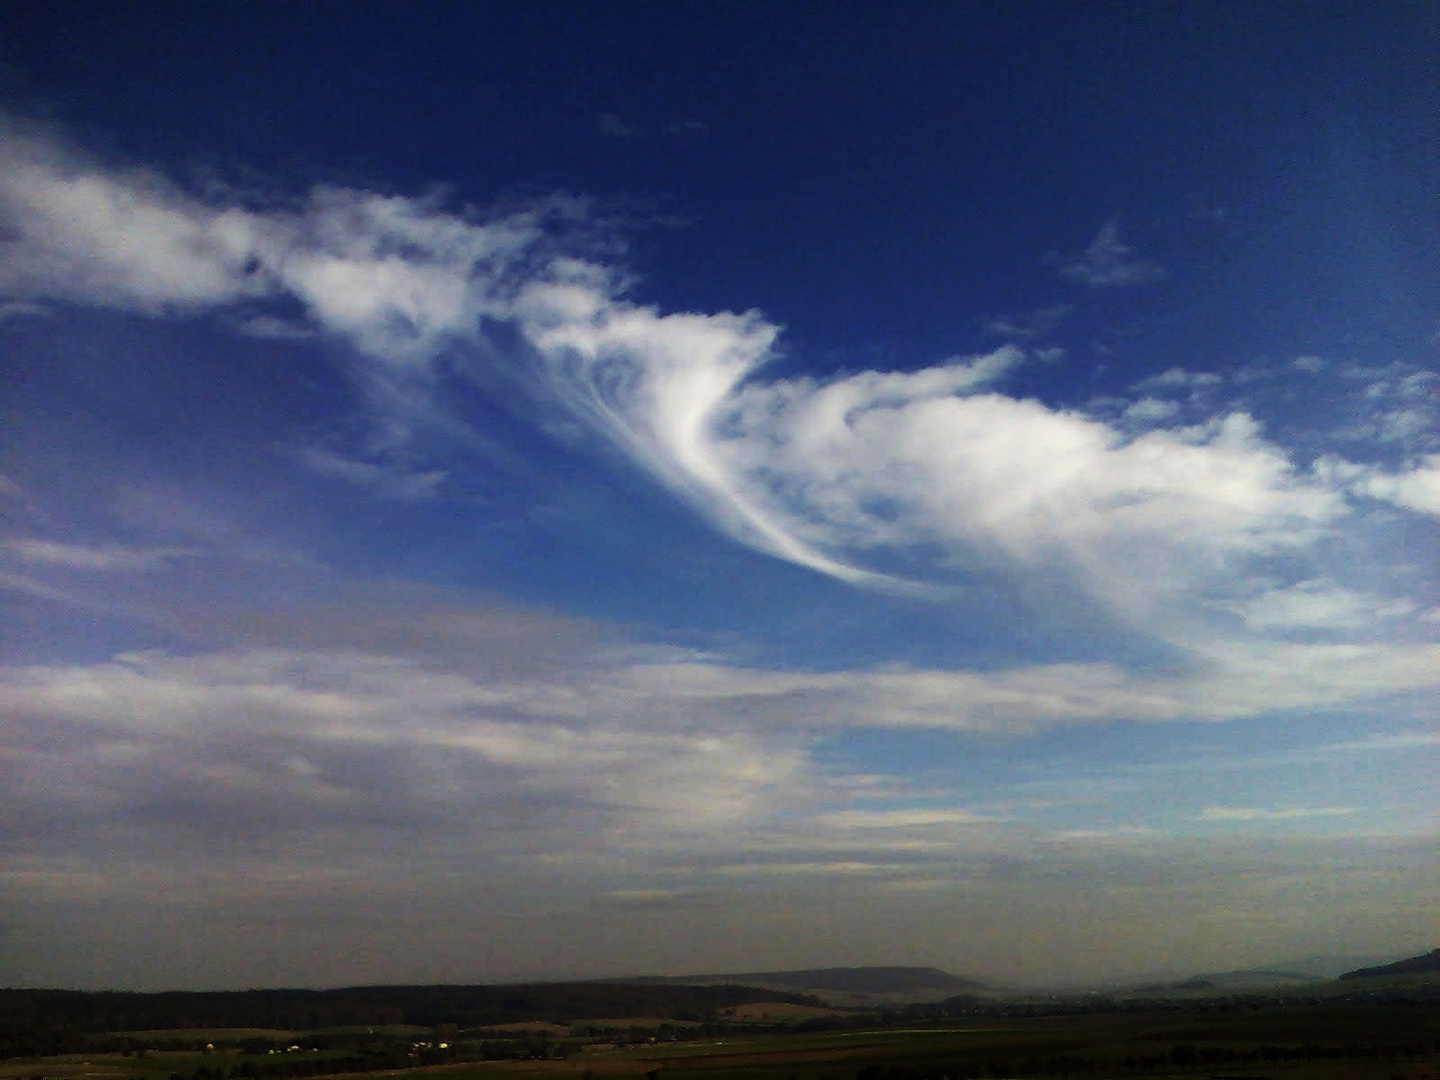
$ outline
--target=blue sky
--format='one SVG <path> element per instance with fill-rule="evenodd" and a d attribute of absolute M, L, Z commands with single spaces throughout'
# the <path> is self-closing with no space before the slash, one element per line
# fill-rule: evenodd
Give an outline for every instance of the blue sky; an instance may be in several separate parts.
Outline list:
<path fill-rule="evenodd" d="M 0 458 L 3 748 L 0 981 L 12 985 L 175 987 L 465 981 L 908 962 L 1036 985 L 1419 950 L 1435 944 L 1436 517 L 1440 512 L 1440 143 L 1435 26 L 1425 5 L 938 5 L 325 4 L 13 5 L 0 16 Z"/>

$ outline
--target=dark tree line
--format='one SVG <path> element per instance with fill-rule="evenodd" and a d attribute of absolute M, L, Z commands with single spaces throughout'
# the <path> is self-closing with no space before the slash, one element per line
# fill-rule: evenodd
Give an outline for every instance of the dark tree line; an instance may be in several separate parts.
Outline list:
<path fill-rule="evenodd" d="M 0 988 L 0 1057 L 28 1057 L 79 1051 L 92 1045 L 89 1038 L 103 1033 L 218 1028 L 255 1028 L 291 1031 L 316 1031 L 340 1027 L 409 1025 L 431 1028 L 446 1024 L 467 1028 L 538 1020 L 564 1022 L 573 1017 L 602 1016 L 620 1019 L 651 1016 L 688 1021 L 705 1021 L 719 1010 L 753 1002 L 774 1001 L 814 1004 L 814 998 L 742 986 L 651 985 L 587 982 L 493 986 L 455 986 L 363 987 L 327 990 L 269 990 L 147 993 Z"/>

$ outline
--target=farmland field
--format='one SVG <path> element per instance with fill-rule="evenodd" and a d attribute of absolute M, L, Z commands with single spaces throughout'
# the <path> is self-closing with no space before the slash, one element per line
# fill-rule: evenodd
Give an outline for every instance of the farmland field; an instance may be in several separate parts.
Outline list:
<path fill-rule="evenodd" d="M 512 1060 L 457 1060 L 427 1065 L 406 1062 L 399 1032 L 388 1034 L 394 1067 L 358 1069 L 351 1051 L 307 1048 L 307 1033 L 227 1029 L 153 1032 L 145 1035 L 218 1042 L 213 1050 L 157 1050 L 60 1055 L 0 1062 L 0 1080 L 245 1080 L 250 1077 L 310 1077 L 361 1072 L 411 1080 L 867 1080 L 926 1080 L 1017 1077 L 1131 1078 L 1266 1077 L 1276 1080 L 1439 1080 L 1440 1008 L 1428 1005 L 1388 1006 L 1266 1006 L 1212 1011 L 1165 1010 L 1023 1017 L 985 1016 L 936 1023 L 849 1030 L 787 1031 L 745 1028 L 691 1041 L 668 1041 L 674 1034 L 621 1046 L 598 1037 L 567 1037 L 561 1032 L 588 1030 L 586 1021 L 526 1034 L 535 1053 Z M 256 1054 L 217 1039 L 277 1038 L 302 1047 Z M 460 1032 L 451 1054 L 479 1056 L 481 1031 Z M 124 1033 L 138 1042 L 142 1033 Z"/>

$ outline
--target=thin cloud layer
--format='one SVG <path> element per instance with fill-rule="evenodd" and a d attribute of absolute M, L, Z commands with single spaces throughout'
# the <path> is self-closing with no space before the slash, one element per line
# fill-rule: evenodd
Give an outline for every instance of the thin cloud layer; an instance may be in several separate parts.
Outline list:
<path fill-rule="evenodd" d="M 474 914 L 534 933 L 547 950 L 525 973 L 572 972 L 577 942 L 603 918 L 610 947 L 585 953 L 596 974 L 675 962 L 703 969 L 705 953 L 683 945 L 686 911 L 739 917 L 726 942 L 788 958 L 776 913 L 846 936 L 886 912 L 927 928 L 937 907 L 1014 936 L 1042 932 L 1056 904 L 1088 925 L 1082 941 L 1114 943 L 1109 970 L 1143 970 L 1157 960 L 1126 926 L 1137 916 L 1251 938 L 1282 895 L 1286 914 L 1270 944 L 1282 952 L 1343 919 L 1367 919 L 1383 904 L 1390 925 L 1420 925 L 1433 873 L 1429 840 L 1367 835 L 1367 814 L 1350 806 L 1203 804 L 1109 826 L 1105 788 L 1077 777 L 1085 802 L 1026 797 L 1032 781 L 964 794 L 891 778 L 885 785 L 822 762 L 828 726 L 885 723 L 871 712 L 908 697 L 911 721 L 933 723 L 940 707 L 1001 715 L 1112 710 L 1116 702 L 1064 702 L 1084 671 L 964 681 L 937 674 L 785 676 L 654 660 L 638 664 L 593 641 L 547 670 L 511 672 L 503 639 L 466 653 L 467 672 L 413 657 L 289 646 L 188 655 L 130 654 L 106 663 L 11 667 L 0 686 L 6 716 L 5 859 L 0 886 L 28 941 L 44 943 L 55 926 L 80 941 L 101 906 L 124 923 L 130 944 L 155 939 L 154 913 L 165 912 L 171 940 L 262 982 L 268 979 L 234 951 L 234 927 L 261 920 L 268 947 L 317 947 L 323 981 L 355 982 L 379 976 L 366 949 L 335 950 L 334 942 L 390 934 L 488 941 Z M 978 949 L 966 963 L 1022 977 L 1052 973 L 1055 956 Z M 1328 840 L 1193 833 L 1314 822 L 1341 826 Z M 149 985 L 182 977 L 160 958 L 140 965 Z M 28 947 L 11 951 L 15 971 L 40 970 Z M 1370 740 L 1367 754 L 1406 752 L 1411 743 Z M 884 933 L 883 949 L 914 947 L 904 934 Z M 310 943 L 310 925 L 329 935 L 330 949 Z M 1172 777 L 1153 777 L 1154 793 L 1174 790 Z M 638 952 L 640 933 L 666 948 Z M 112 951 L 98 941 L 88 955 L 98 962 Z M 1079 954 L 1066 957 L 1073 970 L 1092 970 Z M 105 979 L 94 966 L 71 980 Z"/>
<path fill-rule="evenodd" d="M 519 644 L 473 636 L 451 662 L 425 636 L 454 636 L 421 612 L 370 639 L 412 642 L 412 654 L 279 644 L 191 654 L 134 653 L 101 663 L 12 666 L 0 678 L 0 707 L 15 720 L 5 742 L 13 770 L 4 798 L 16 851 L 44 854 L 86 834 L 99 849 L 153 855 L 179 843 L 204 849 L 218 842 L 273 851 L 304 835 L 334 834 L 363 845 L 372 834 L 428 830 L 465 837 L 479 820 L 506 821 L 506 850 L 549 851 L 592 842 L 639 854 L 681 846 L 692 854 L 753 845 L 757 830 L 780 830 L 787 846 L 816 851 L 816 839 L 795 839 L 809 817 L 830 850 L 871 849 L 877 830 L 989 827 L 1014 815 L 943 805 L 873 810 L 834 809 L 858 799 L 897 797 L 821 768 L 818 751 L 846 731 L 885 729 L 1031 735 L 1049 726 L 1130 721 L 1228 720 L 1280 709 L 1297 713 L 1432 687 L 1440 648 L 1291 647 L 1178 676 L 1128 674 L 1109 665 L 1059 665 L 985 674 L 935 671 L 811 673 L 744 669 L 716 660 L 636 659 L 594 642 L 517 670 L 508 656 Z M 291 617 L 282 637 L 313 637 Z"/>
<path fill-rule="evenodd" d="M 1047 264 L 1054 266 L 1066 279 L 1094 288 L 1128 287 L 1154 283 L 1166 277 L 1166 271 L 1157 264 L 1135 254 L 1135 249 L 1120 238 L 1118 221 L 1112 219 L 1103 225 L 1093 241 L 1080 253 L 1069 255 L 1051 253 L 1046 258 Z"/>
<path fill-rule="evenodd" d="M 190 549 L 171 547 L 131 547 L 110 543 L 93 546 L 20 537 L 4 541 L 2 546 L 24 563 L 94 571 L 142 571 L 161 567 L 173 560 L 193 554 Z"/>
<path fill-rule="evenodd" d="M 472 816 L 531 821 L 508 829 L 506 841 L 551 851 L 557 828 L 643 853 L 684 837 L 686 845 L 730 850 L 738 831 L 773 828 L 786 818 L 789 840 L 806 815 L 845 851 L 871 844 L 877 830 L 985 827 L 1012 816 L 953 806 L 838 810 L 858 792 L 843 775 L 827 778 L 814 755 L 817 748 L 846 729 L 888 727 L 1015 733 L 1043 725 L 1130 720 L 1228 719 L 1279 706 L 1297 711 L 1430 684 L 1439 654 L 1433 647 L 1365 657 L 1354 650 L 1293 650 L 1223 672 L 1176 678 L 1128 676 L 1108 666 L 1042 668 L 989 675 L 929 672 L 782 673 L 744 670 L 716 662 L 634 661 L 592 649 L 527 674 L 510 671 L 495 647 L 470 655 L 468 673 L 419 657 L 308 648 L 251 648 L 191 655 L 129 654 L 101 664 L 12 666 L 0 682 L 0 703 L 14 720 L 6 753 L 17 767 L 5 796 L 14 839 L 37 853 L 78 830 L 112 851 L 138 841 L 151 854 L 187 835 L 192 843 L 229 838 L 244 845 L 283 845 L 288 837 L 335 830 L 469 830 Z M 1271 686 L 1282 670 L 1292 686 L 1280 702 Z"/>

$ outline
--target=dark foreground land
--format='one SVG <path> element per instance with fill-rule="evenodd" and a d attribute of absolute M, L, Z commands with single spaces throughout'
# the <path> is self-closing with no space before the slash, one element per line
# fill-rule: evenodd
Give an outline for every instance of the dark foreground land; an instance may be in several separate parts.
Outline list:
<path fill-rule="evenodd" d="M 1427 996 L 1390 995 L 1380 1000 L 1216 1000 L 1167 1003 L 1105 1000 L 1004 1002 L 968 999 L 876 1012 L 828 1007 L 820 1000 L 719 987 L 675 999 L 652 988 L 611 988 L 595 998 L 528 997 L 526 988 L 508 989 L 508 1013 L 486 1024 L 363 1023 L 309 1028 L 191 1026 L 163 1029 L 41 1030 L 59 1014 L 25 1009 L 40 991 L 0 991 L 11 1055 L 0 1061 L 0 1080 L 263 1080 L 367 1074 L 410 1080 L 967 1080 L 971 1078 L 1235 1078 L 1283 1080 L 1440 1080 L 1440 1003 Z M 87 1022 L 89 1026 L 136 1008 L 141 1016 L 159 995 L 113 995 Z M 610 1005 L 609 1016 L 556 1015 L 560 1005 Z M 204 995 L 172 995 L 167 1007 L 178 1002 L 203 1013 Z M 519 1020 L 527 1008 L 541 1019 Z"/>

